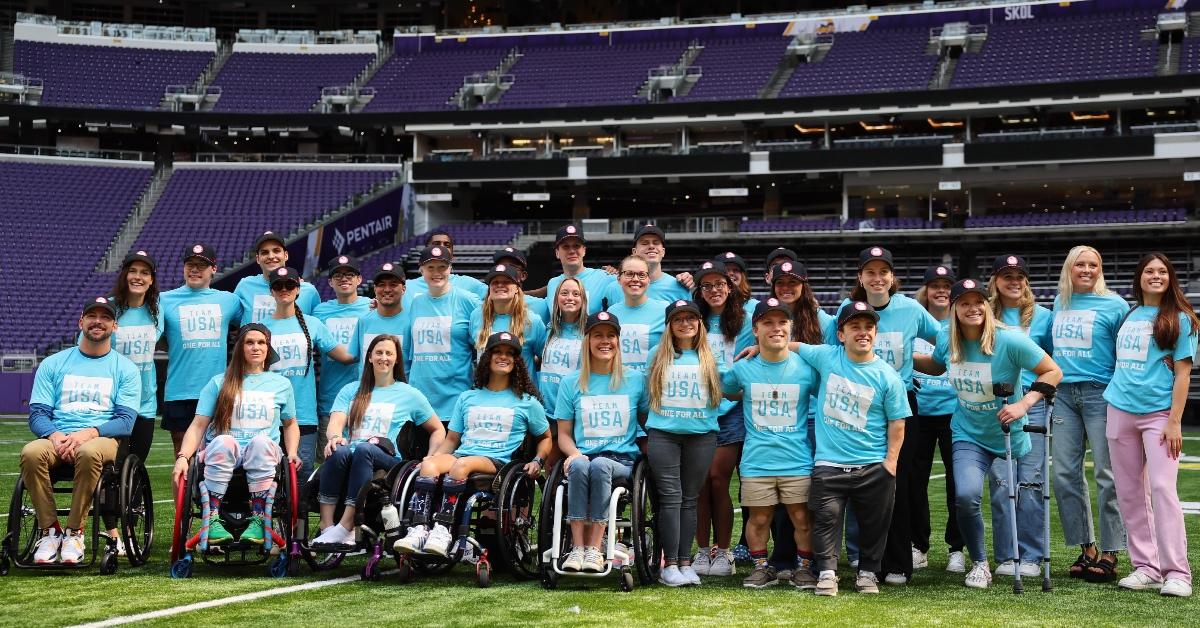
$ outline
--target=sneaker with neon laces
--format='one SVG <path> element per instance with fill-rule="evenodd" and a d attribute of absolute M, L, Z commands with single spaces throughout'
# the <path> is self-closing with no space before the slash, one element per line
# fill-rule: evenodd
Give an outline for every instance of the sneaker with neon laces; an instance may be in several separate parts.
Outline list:
<path fill-rule="evenodd" d="M 1123 578 L 1118 582 L 1118 586 L 1125 589 L 1134 590 L 1157 590 L 1161 589 L 1163 585 L 1162 581 L 1140 570 L 1136 570 Z"/>
<path fill-rule="evenodd" d="M 259 515 L 253 515 L 250 519 L 246 528 L 240 535 L 239 540 L 258 545 L 264 544 L 266 531 L 265 532 L 263 518 Z"/>
<path fill-rule="evenodd" d="M 826 596 L 837 596 L 838 592 L 838 579 L 834 570 L 827 570 L 821 572 L 816 586 L 813 592 L 817 595 Z"/>
<path fill-rule="evenodd" d="M 879 592 L 877 575 L 871 572 L 860 570 L 855 581 L 855 588 L 857 592 L 867 594 L 878 594 Z"/>
<path fill-rule="evenodd" d="M 1190 597 L 1192 594 L 1192 588 L 1191 584 L 1179 578 L 1168 578 L 1159 591 L 1161 596 L 1174 597 Z"/>
<path fill-rule="evenodd" d="M 345 549 L 353 549 L 356 545 L 355 538 L 355 534 L 353 530 L 349 530 L 340 524 L 334 524 L 326 529 L 311 542 L 311 546 L 316 547 L 330 548 L 342 550 Z"/>
<path fill-rule="evenodd" d="M 35 546 L 34 559 L 35 564 L 53 564 L 58 562 L 60 550 L 62 543 L 62 535 L 57 528 L 46 528 L 41 531 L 41 535 Z"/>
<path fill-rule="evenodd" d="M 415 525 L 408 528 L 406 536 L 399 539 L 394 543 L 393 548 L 395 551 L 408 554 L 421 553 L 428 535 L 428 531 L 425 525 Z"/>
<path fill-rule="evenodd" d="M 580 572 L 583 568 L 585 550 L 583 546 L 574 546 L 568 554 L 561 567 L 563 571 Z"/>
<path fill-rule="evenodd" d="M 735 562 L 732 551 L 726 550 L 718 549 L 711 561 L 708 571 L 708 575 L 725 577 L 735 575 L 736 571 Z"/>
<path fill-rule="evenodd" d="M 920 550 L 913 546 L 912 551 L 913 569 L 915 570 L 928 567 L 928 557 L 927 553 Z"/>
<path fill-rule="evenodd" d="M 990 586 L 992 579 L 991 571 L 986 560 L 975 562 L 971 570 L 967 575 L 965 579 L 965 586 L 972 588 L 985 589 Z"/>
<path fill-rule="evenodd" d="M 710 567 L 712 559 L 712 548 L 701 547 L 692 559 L 692 567 L 695 572 L 700 575 L 710 575 Z"/>
<path fill-rule="evenodd" d="M 75 530 L 67 529 L 62 541 L 62 543 L 59 553 L 61 564 L 72 565 L 77 564 L 82 560 L 85 553 L 85 549 L 83 535 L 81 530 Z"/>
<path fill-rule="evenodd" d="M 440 523 L 435 523 L 426 540 L 423 548 L 425 553 L 432 554 L 444 557 L 448 556 L 450 552 L 450 547 L 453 540 L 452 536 L 447 527 Z"/>
<path fill-rule="evenodd" d="M 760 589 L 776 585 L 778 582 L 775 569 L 768 565 L 756 566 L 747 578 L 743 578 L 743 587 L 748 588 Z"/>
<path fill-rule="evenodd" d="M 692 567 L 691 565 L 679 565 L 679 570 L 683 577 L 688 580 L 688 583 L 692 585 L 697 585 L 701 584 L 701 580 L 699 576 Z"/>
<path fill-rule="evenodd" d="M 604 570 L 606 561 L 605 557 L 598 548 L 594 547 L 585 547 L 582 565 L 582 571 L 594 573 L 598 573 Z"/>
<path fill-rule="evenodd" d="M 214 517 L 210 519 L 208 531 L 208 538 L 207 543 L 210 545 L 219 545 L 232 540 L 232 535 L 225 528 L 222 521 L 218 518 Z"/>
<path fill-rule="evenodd" d="M 961 551 L 951 551 L 948 557 L 948 561 L 946 571 L 952 573 L 966 573 L 966 559 L 965 554 Z"/>

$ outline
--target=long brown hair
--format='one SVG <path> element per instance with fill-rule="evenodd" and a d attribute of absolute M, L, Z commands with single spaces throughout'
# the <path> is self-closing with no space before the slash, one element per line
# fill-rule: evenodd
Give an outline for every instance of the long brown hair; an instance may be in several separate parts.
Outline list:
<path fill-rule="evenodd" d="M 140 261 L 135 259 L 122 266 L 116 276 L 111 294 L 115 297 L 114 302 L 117 312 L 117 318 L 124 314 L 129 307 L 128 273 L 133 263 Z M 159 321 L 160 294 L 155 267 L 149 267 L 152 280 L 144 297 L 144 305 L 157 327 Z"/>
<path fill-rule="evenodd" d="M 728 296 L 723 310 L 719 317 L 718 329 L 726 341 L 734 342 L 744 326 L 747 314 L 744 307 L 745 301 L 739 289 L 734 286 L 727 276 L 722 271 L 721 276 L 730 287 Z M 700 311 L 702 319 L 706 321 L 712 314 L 712 306 L 705 300 L 702 288 L 697 283 L 693 292 L 693 299 Z"/>
<path fill-rule="evenodd" d="M 225 434 L 231 429 L 232 415 L 240 397 L 246 369 L 244 346 L 249 332 L 239 335 L 232 352 L 230 361 L 225 371 L 223 381 L 218 396 L 212 420 L 215 434 Z M 266 335 L 268 346 L 270 346 L 270 336 Z M 258 330 L 251 330 L 261 334 Z"/>
<path fill-rule="evenodd" d="M 541 402 L 542 400 L 539 390 L 530 377 L 529 371 L 522 356 L 521 351 L 517 351 L 514 359 L 513 370 L 509 377 L 509 387 L 518 398 L 528 395 Z M 490 374 L 490 363 L 492 354 L 496 348 L 485 350 L 479 357 L 475 367 L 473 388 L 483 389 L 487 387 Z"/>
<path fill-rule="evenodd" d="M 1153 337 L 1159 348 L 1166 351 L 1171 350 L 1178 340 L 1180 331 L 1179 314 L 1184 314 L 1191 323 L 1191 336 L 1200 333 L 1200 322 L 1189 303 L 1179 283 L 1175 269 L 1167 256 L 1160 252 L 1152 252 L 1143 256 L 1139 261 L 1133 275 L 1133 293 L 1136 303 L 1140 306 L 1145 304 L 1140 278 L 1146 267 L 1151 262 L 1157 260 L 1165 264 L 1168 275 L 1168 284 L 1167 289 L 1161 300 L 1153 326 Z"/>
<path fill-rule="evenodd" d="M 369 405 L 373 391 L 376 385 L 374 370 L 369 360 L 374 348 L 381 342 L 386 341 L 392 342 L 396 351 L 396 361 L 392 368 L 392 374 L 395 381 L 400 382 L 407 382 L 403 364 L 402 345 L 396 336 L 388 334 L 381 334 L 373 338 L 366 350 L 366 360 L 358 388 L 349 408 L 346 425 L 351 435 L 359 428 Z"/>
<path fill-rule="evenodd" d="M 808 281 L 800 281 L 800 296 L 790 305 L 791 311 L 792 324 L 791 340 L 808 344 L 820 345 L 824 343 L 824 333 L 821 327 L 818 313 L 819 303 Z M 773 282 L 771 288 L 771 295 L 777 297 Z"/>

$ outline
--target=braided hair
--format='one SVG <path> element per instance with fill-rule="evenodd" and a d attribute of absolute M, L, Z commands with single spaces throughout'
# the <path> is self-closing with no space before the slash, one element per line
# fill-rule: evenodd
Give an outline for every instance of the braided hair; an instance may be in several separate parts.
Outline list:
<path fill-rule="evenodd" d="M 306 369 L 304 375 L 307 376 L 310 369 L 313 370 L 315 377 L 319 377 L 320 364 L 319 360 L 314 363 L 313 357 L 314 347 L 312 339 L 306 323 L 305 317 L 298 305 L 295 309 L 295 315 L 299 325 L 306 339 Z"/>
<path fill-rule="evenodd" d="M 509 377 L 509 387 L 518 398 L 528 395 L 541 403 L 542 400 L 539 390 L 532 380 L 528 369 L 522 356 L 518 350 L 514 358 L 513 370 Z M 490 363 L 492 354 L 495 350 L 494 346 L 492 349 L 486 350 L 480 355 L 475 367 L 473 387 L 479 389 L 486 389 L 490 375 Z"/>

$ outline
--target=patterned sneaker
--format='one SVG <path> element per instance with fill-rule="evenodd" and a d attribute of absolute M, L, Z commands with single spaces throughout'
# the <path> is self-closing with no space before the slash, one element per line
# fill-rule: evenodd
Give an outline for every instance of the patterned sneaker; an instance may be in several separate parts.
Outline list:
<path fill-rule="evenodd" d="M 247 528 L 240 535 L 239 540 L 258 545 L 264 544 L 266 533 L 262 516 L 255 515 L 250 518 Z"/>
<path fill-rule="evenodd" d="M 733 553 L 728 550 L 717 549 L 715 555 L 712 559 L 708 571 L 708 575 L 715 576 L 730 576 L 735 575 L 736 571 Z"/>
<path fill-rule="evenodd" d="M 815 595 L 828 596 L 836 596 L 838 593 L 838 578 L 833 570 L 820 572 L 821 573 L 814 591 Z"/>
<path fill-rule="evenodd" d="M 692 569 L 699 575 L 717 575 L 710 573 L 710 567 L 712 559 L 712 548 L 699 548 L 692 561 Z"/>
<path fill-rule="evenodd" d="M 67 529 L 60 549 L 60 560 L 62 564 L 71 565 L 77 564 L 82 560 L 85 553 L 85 549 L 83 535 L 81 530 L 73 530 Z"/>
<path fill-rule="evenodd" d="M 562 564 L 561 568 L 563 571 L 580 572 L 583 568 L 585 550 L 583 546 L 573 546 Z"/>
<path fill-rule="evenodd" d="M 765 565 L 760 567 L 755 567 L 749 576 L 743 579 L 743 587 L 748 588 L 760 589 L 776 585 L 778 582 L 775 569 L 769 565 Z"/>
<path fill-rule="evenodd" d="M 218 545 L 233 540 L 232 536 L 225 528 L 222 521 L 218 518 L 214 517 L 210 519 L 208 534 L 208 545 Z"/>
<path fill-rule="evenodd" d="M 605 557 L 598 548 L 592 547 L 588 547 L 584 550 L 582 566 L 582 571 L 587 572 L 598 573 L 604 570 L 606 561 Z"/>
<path fill-rule="evenodd" d="M 415 525 L 408 528 L 406 536 L 397 540 L 393 546 L 394 550 L 401 553 L 411 554 L 422 553 L 426 539 L 429 533 L 425 525 Z"/>
<path fill-rule="evenodd" d="M 965 586 L 972 588 L 985 589 L 990 586 L 992 579 L 991 571 L 986 560 L 976 562 L 965 578 Z"/>
<path fill-rule="evenodd" d="M 913 569 L 915 570 L 928 567 L 928 554 L 914 547 L 912 549 Z"/>
<path fill-rule="evenodd" d="M 37 542 L 35 547 L 34 560 L 35 564 L 53 564 L 58 562 L 63 536 L 56 528 L 46 528 L 41 531 L 41 535 Z"/>
<path fill-rule="evenodd" d="M 878 579 L 874 573 L 860 570 L 856 578 L 855 587 L 857 592 L 865 594 L 879 594 Z"/>
<path fill-rule="evenodd" d="M 449 530 L 445 526 L 440 523 L 436 523 L 430 532 L 424 544 L 424 552 L 428 554 L 432 554 L 444 557 L 448 556 L 450 552 L 450 547 L 453 539 Z"/>

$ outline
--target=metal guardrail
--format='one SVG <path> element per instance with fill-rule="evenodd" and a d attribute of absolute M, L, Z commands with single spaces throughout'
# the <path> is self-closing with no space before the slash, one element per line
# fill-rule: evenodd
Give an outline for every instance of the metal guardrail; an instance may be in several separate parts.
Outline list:
<path fill-rule="evenodd" d="M 400 155 L 356 154 L 310 154 L 288 153 L 196 153 L 196 161 L 210 163 L 222 162 L 235 163 L 317 163 L 326 164 L 344 163 L 348 164 L 363 163 L 402 164 L 404 158 Z"/>
<path fill-rule="evenodd" d="M 60 148 L 48 146 L 39 146 L 4 144 L 0 144 L 0 153 L 6 154 L 86 158 L 96 158 L 132 161 L 147 161 L 151 160 L 147 153 L 136 151 L 106 150 L 91 150 Z"/>

